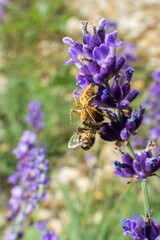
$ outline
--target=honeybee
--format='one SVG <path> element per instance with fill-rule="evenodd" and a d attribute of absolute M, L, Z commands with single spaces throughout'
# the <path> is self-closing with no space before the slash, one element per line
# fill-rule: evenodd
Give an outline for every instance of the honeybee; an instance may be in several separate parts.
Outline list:
<path fill-rule="evenodd" d="M 94 144 L 95 142 L 95 138 L 96 134 L 100 129 L 100 127 L 104 124 L 102 123 L 94 123 L 90 121 L 85 121 L 81 126 L 76 129 L 75 130 L 74 134 L 73 134 L 68 143 L 68 147 L 70 148 L 74 148 L 78 146 L 82 146 L 80 147 L 85 150 L 89 150 Z"/>
<path fill-rule="evenodd" d="M 70 112 L 70 119 L 71 127 L 74 129 L 72 122 L 72 114 L 73 112 L 79 115 L 82 122 L 90 121 L 95 123 L 103 121 L 103 118 L 104 114 L 103 114 L 101 109 L 98 109 L 98 105 L 92 106 L 92 104 L 96 95 L 95 96 L 94 89 L 94 84 L 90 84 L 84 89 L 80 95 L 79 99 L 77 101 L 76 96 L 74 92 L 74 98 L 75 102 L 72 104 L 75 106 L 81 109 L 82 110 L 75 109 L 71 109 Z"/>

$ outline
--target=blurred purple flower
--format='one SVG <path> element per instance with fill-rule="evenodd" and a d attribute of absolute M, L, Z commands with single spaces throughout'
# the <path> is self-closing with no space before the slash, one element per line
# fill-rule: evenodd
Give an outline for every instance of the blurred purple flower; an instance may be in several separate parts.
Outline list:
<path fill-rule="evenodd" d="M 13 220 L 10 233 L 6 235 L 6 240 L 12 239 L 15 236 L 19 238 L 21 238 L 23 234 L 23 225 L 26 220 L 28 215 L 33 212 L 35 208 L 38 203 L 45 200 L 45 194 L 44 187 L 49 185 L 49 179 L 47 174 L 48 170 L 48 161 L 46 157 L 46 146 L 40 146 L 40 142 L 36 133 L 26 130 L 22 135 L 17 147 L 13 150 L 13 154 L 15 155 L 18 160 L 17 168 L 16 172 L 11 175 L 8 179 L 8 182 L 14 185 L 11 191 L 11 197 L 9 201 L 8 207 L 9 209 L 8 220 Z M 31 120 L 35 130 L 39 130 L 36 120 L 36 115 L 40 122 L 43 115 L 40 110 L 40 103 L 35 100 L 33 104 L 31 101 L 29 106 L 31 111 L 35 110 L 33 114 L 30 114 Z"/>
<path fill-rule="evenodd" d="M 40 232 L 41 230 L 41 235 L 42 233 L 41 238 L 43 240 L 58 240 L 59 238 L 55 233 L 53 229 L 49 229 L 51 230 L 49 232 L 46 228 L 47 222 L 38 222 L 35 226 Z"/>
<path fill-rule="evenodd" d="M 11 191 L 12 198 L 9 201 L 9 210 L 10 210 L 8 218 L 10 220 L 16 217 L 20 212 L 21 216 L 21 223 L 23 223 L 28 215 L 33 211 L 37 203 L 44 200 L 45 191 L 39 192 L 39 188 L 43 186 L 48 186 L 49 180 L 47 175 L 48 167 L 48 161 L 45 155 L 45 147 L 39 148 L 36 141 L 36 134 L 28 131 L 25 131 L 22 136 L 20 142 L 17 147 L 13 150 L 13 154 L 15 154 L 19 161 L 17 167 L 17 171 L 9 177 L 8 182 L 14 185 Z M 21 210 L 23 207 L 23 213 Z"/>
<path fill-rule="evenodd" d="M 160 238 L 160 226 L 155 220 L 151 220 L 147 222 L 146 223 L 142 217 L 138 218 L 137 217 L 133 217 L 133 221 L 132 219 L 124 219 L 123 221 L 123 225 L 122 229 L 124 230 L 124 235 L 131 235 L 133 240 L 159 240 Z"/>
<path fill-rule="evenodd" d="M 124 44 L 123 49 L 123 53 L 126 59 L 125 65 L 127 62 L 127 65 L 125 66 L 126 68 L 131 66 L 134 61 L 136 61 L 137 57 L 135 53 L 135 45 L 132 43 L 126 43 L 128 44 Z"/>
<path fill-rule="evenodd" d="M 28 114 L 25 118 L 25 120 L 29 122 L 31 126 L 31 128 L 35 131 L 41 131 L 44 127 L 43 116 L 44 118 L 44 113 L 41 109 L 41 103 L 39 101 L 35 100 L 31 101 L 30 101 L 28 105 L 29 109 L 29 113 Z"/>
<path fill-rule="evenodd" d="M 10 1 L 11 0 L 1 0 L 0 5 L 0 23 L 4 21 L 3 20 L 5 17 L 7 13 L 7 9 L 6 8 Z"/>
<path fill-rule="evenodd" d="M 160 141 L 160 71 L 156 70 L 151 74 L 151 76 L 154 80 L 154 82 L 152 86 L 149 89 L 150 94 L 149 95 L 144 101 L 144 104 L 146 104 L 147 110 L 145 116 L 144 122 L 149 128 L 150 138 L 156 141 Z"/>
<path fill-rule="evenodd" d="M 118 29 L 117 28 L 117 23 L 116 22 L 108 21 L 107 21 L 106 26 L 107 32 L 110 33 L 114 30 Z"/>
<path fill-rule="evenodd" d="M 134 148 L 132 149 L 141 148 L 144 146 L 144 142 L 142 138 L 138 135 L 135 136 L 132 146 Z"/>

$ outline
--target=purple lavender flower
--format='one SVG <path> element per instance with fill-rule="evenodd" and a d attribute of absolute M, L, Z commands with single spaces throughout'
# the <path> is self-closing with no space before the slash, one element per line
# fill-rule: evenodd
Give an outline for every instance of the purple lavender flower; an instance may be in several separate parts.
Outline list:
<path fill-rule="evenodd" d="M 35 100 L 31 101 L 30 101 L 28 105 L 29 109 L 29 113 L 28 114 L 25 118 L 25 120 L 29 122 L 31 126 L 31 128 L 35 131 L 41 131 L 44 127 L 43 116 L 44 118 L 44 113 L 41 109 L 41 103 L 39 101 Z"/>
<path fill-rule="evenodd" d="M 91 34 L 87 29 L 87 22 L 83 22 L 83 44 L 75 41 L 68 37 L 63 38 L 63 42 L 71 46 L 69 50 L 70 56 L 70 60 L 65 63 L 68 64 L 74 63 L 80 70 L 82 74 L 77 76 L 77 84 L 81 89 L 75 92 L 78 97 L 83 90 L 91 83 L 98 85 L 98 90 L 94 99 L 93 105 L 98 105 L 105 109 L 108 108 L 114 108 L 122 110 L 128 109 L 131 102 L 137 97 L 139 93 L 139 89 L 133 89 L 131 92 L 131 86 L 130 84 L 134 71 L 132 67 L 125 67 L 125 57 L 121 55 L 117 58 L 116 53 L 116 48 L 122 45 L 122 39 L 116 42 L 117 30 L 109 33 L 107 29 L 107 22 L 104 18 L 99 21 L 99 27 L 96 31 L 96 27 L 92 25 L 93 33 Z M 125 50 L 127 58 L 130 63 L 136 59 L 130 56 L 127 49 L 132 49 L 131 56 L 133 51 L 133 45 L 128 46 L 128 48 L 126 44 Z"/>
<path fill-rule="evenodd" d="M 40 147 L 37 140 L 37 135 L 33 132 L 28 130 L 24 132 L 18 145 L 13 151 L 13 153 L 18 159 L 17 171 L 9 177 L 8 182 L 14 185 L 11 191 L 11 196 L 8 207 L 9 209 L 8 219 L 13 221 L 11 228 L 11 232 L 6 235 L 6 240 L 12 238 L 16 240 L 17 238 L 21 238 L 23 234 L 23 224 L 26 220 L 28 215 L 33 212 L 35 208 L 38 203 L 45 200 L 45 196 L 44 187 L 49 185 L 49 180 L 47 175 L 48 169 L 48 161 L 46 158 L 46 147 Z"/>
<path fill-rule="evenodd" d="M 129 106 L 131 102 L 135 100 L 139 93 L 139 90 L 137 89 L 130 91 L 131 89 L 130 82 L 132 78 L 133 72 L 134 72 L 133 68 L 127 68 L 125 71 L 126 76 L 126 80 L 122 82 L 123 81 L 119 81 L 120 79 L 120 74 L 117 78 L 117 76 L 114 77 L 111 85 L 109 89 L 103 85 L 99 86 L 98 91 L 98 92 L 95 97 L 94 101 L 94 105 L 101 105 L 105 106 L 102 108 L 113 108 L 124 109 L 128 109 Z"/>
<path fill-rule="evenodd" d="M 40 231 L 41 231 L 42 234 L 41 239 L 44 240 L 58 240 L 59 238 L 55 233 L 53 229 L 52 229 L 49 231 L 48 232 L 46 228 L 47 222 L 39 222 L 36 224 L 36 228 Z"/>
<path fill-rule="evenodd" d="M 133 149 L 140 148 L 142 149 L 144 145 L 144 142 L 142 138 L 138 135 L 135 136 L 135 137 L 132 145 Z"/>
<path fill-rule="evenodd" d="M 130 83 L 133 74 L 134 72 L 132 65 L 135 60 L 136 62 L 137 57 L 134 52 L 135 52 L 135 45 L 131 43 L 128 43 L 123 46 L 123 51 L 120 55 L 119 53 L 119 57 L 124 56 L 126 60 L 124 65 L 123 66 L 121 73 L 121 75 L 119 81 L 121 84 L 125 79 L 128 80 Z M 127 70 L 128 68 L 128 72 Z"/>
<path fill-rule="evenodd" d="M 10 1 L 11 0 L 1 0 L 0 5 L 0 21 L 2 24 L 4 17 L 5 19 L 5 17 L 7 13 L 7 12 L 6 8 Z"/>
<path fill-rule="evenodd" d="M 118 29 L 117 28 L 117 23 L 116 22 L 108 21 L 107 21 L 106 26 L 107 32 L 110 33 L 114 30 Z"/>
<path fill-rule="evenodd" d="M 156 70 L 151 75 L 151 76 L 154 80 L 154 84 L 149 88 L 150 96 L 145 99 L 144 104 L 146 104 L 147 108 L 146 115 L 144 121 L 145 124 L 149 127 L 149 131 L 151 139 L 158 141 L 160 140 L 160 71 Z"/>
<path fill-rule="evenodd" d="M 135 53 L 135 45 L 132 43 L 128 43 L 124 45 L 123 48 L 123 53 L 126 59 L 125 66 L 125 68 L 127 68 L 131 66 L 134 61 L 136 61 L 137 57 Z"/>
<path fill-rule="evenodd" d="M 123 221 L 123 225 L 122 229 L 124 230 L 124 235 L 131 235 L 133 240 L 159 240 L 160 238 L 160 226 L 155 220 L 151 220 L 147 222 L 145 222 L 143 218 L 138 218 L 134 217 L 133 220 L 128 219 L 124 219 Z"/>
<path fill-rule="evenodd" d="M 151 150 L 146 148 L 146 150 L 142 151 L 140 155 L 136 153 L 135 154 L 135 159 L 132 158 L 128 153 L 124 153 L 121 155 L 122 163 L 118 161 L 114 161 L 114 173 L 119 176 L 125 178 L 131 178 L 135 176 L 139 179 L 141 180 L 151 176 L 155 175 L 155 172 L 160 169 L 160 154 L 158 154 L 155 158 L 152 154 Z"/>
<path fill-rule="evenodd" d="M 101 131 L 100 135 L 103 140 L 108 141 L 113 141 L 128 140 L 131 135 L 139 128 L 142 122 L 145 109 L 142 107 L 141 106 L 140 111 L 134 110 L 130 118 L 122 114 L 121 115 L 121 120 L 119 120 L 116 114 L 110 111 L 106 112 L 108 113 L 108 116 L 111 121 L 111 123 L 109 124 L 105 124 L 102 128 L 101 126 Z"/>
<path fill-rule="evenodd" d="M 75 92 L 78 98 L 82 91 L 90 84 L 97 85 L 98 87 L 97 91 L 94 97 L 94 100 L 92 104 L 102 108 L 104 113 L 108 116 L 109 122 L 105 123 L 100 129 L 100 135 L 103 140 L 108 141 L 115 141 L 118 146 L 126 144 L 130 137 L 140 126 L 142 122 L 145 109 L 144 107 L 140 107 L 140 111 L 134 110 L 133 113 L 130 105 L 137 97 L 139 93 L 138 89 L 131 90 L 131 81 L 133 76 L 134 70 L 131 66 L 132 62 L 136 60 L 136 56 L 134 53 L 135 48 L 133 44 L 126 44 L 123 49 L 125 57 L 121 55 L 117 58 L 116 53 L 116 48 L 122 45 L 122 39 L 116 42 L 117 32 L 118 31 L 108 32 L 107 27 L 107 22 L 104 18 L 99 21 L 99 27 L 97 31 L 95 26 L 91 25 L 93 30 L 92 35 L 87 28 L 87 22 L 83 22 L 83 44 L 75 41 L 68 37 L 63 38 L 63 42 L 71 46 L 69 50 L 70 56 L 70 60 L 65 63 L 68 64 L 74 63 L 80 70 L 82 74 L 77 76 L 77 84 L 81 89 Z M 115 111 L 109 109 L 115 109 L 119 111 Z"/>
<path fill-rule="evenodd" d="M 116 42 L 117 30 L 111 33 L 107 33 L 106 28 L 107 23 L 105 19 L 101 19 L 99 22 L 99 27 L 97 31 L 95 26 L 91 25 L 93 32 L 91 35 L 88 31 L 87 28 L 88 21 L 83 23 L 83 44 L 79 43 L 68 37 L 63 38 L 63 42 L 71 46 L 69 50 L 70 60 L 65 63 L 67 64 L 74 63 L 80 70 L 83 74 L 77 76 L 78 83 L 76 84 L 83 89 L 91 83 L 101 84 L 108 80 L 114 75 L 120 71 L 123 66 L 125 62 L 125 57 L 120 57 L 117 61 L 116 56 L 116 48 L 122 45 L 122 39 Z M 80 59 L 78 55 L 85 56 Z"/>

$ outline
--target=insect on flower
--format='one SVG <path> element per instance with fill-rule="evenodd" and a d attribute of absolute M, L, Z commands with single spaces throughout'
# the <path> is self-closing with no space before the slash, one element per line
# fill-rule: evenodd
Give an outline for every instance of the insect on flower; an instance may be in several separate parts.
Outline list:
<path fill-rule="evenodd" d="M 79 102 L 76 98 L 75 94 L 74 92 L 74 97 L 75 101 L 73 104 L 78 107 L 82 109 L 81 110 L 75 109 L 71 109 L 70 112 L 70 119 L 71 125 L 75 132 L 74 133 L 70 139 L 68 143 L 68 147 L 70 148 L 74 148 L 80 145 L 82 149 L 87 150 L 88 150 L 94 145 L 96 132 L 99 130 L 103 123 L 102 122 L 104 119 L 104 115 L 101 109 L 97 109 L 99 105 L 92 106 L 92 104 L 96 95 L 94 92 L 94 86 L 95 85 L 91 84 L 84 89 L 80 95 L 79 100 Z M 73 112 L 79 115 L 82 122 L 81 126 L 75 129 L 74 128 L 72 122 L 72 114 Z"/>
<path fill-rule="evenodd" d="M 95 141 L 96 132 L 99 132 L 100 128 L 104 123 L 95 123 L 91 121 L 85 121 L 81 126 L 76 129 L 75 130 L 74 134 L 73 134 L 68 143 L 68 147 L 70 148 L 74 148 L 78 146 L 81 146 L 82 149 L 87 150 L 88 150 L 94 145 Z"/>
<path fill-rule="evenodd" d="M 93 84 L 89 84 L 82 92 L 80 95 L 79 100 L 79 102 L 76 98 L 75 92 L 74 94 L 74 98 L 75 102 L 72 104 L 75 106 L 81 109 L 71 109 L 70 112 L 70 119 L 71 127 L 74 129 L 72 121 L 72 114 L 73 112 L 79 115 L 82 122 L 90 121 L 95 123 L 103 121 L 104 117 L 103 119 L 104 113 L 103 115 L 102 110 L 98 109 L 98 105 L 92 106 L 92 104 L 96 95 L 94 92 L 94 86 Z"/>

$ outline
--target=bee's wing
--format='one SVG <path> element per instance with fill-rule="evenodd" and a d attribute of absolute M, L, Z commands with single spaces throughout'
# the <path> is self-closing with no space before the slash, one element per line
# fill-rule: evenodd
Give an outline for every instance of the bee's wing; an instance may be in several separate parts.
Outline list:
<path fill-rule="evenodd" d="M 74 148 L 78 146 L 79 146 L 79 135 L 75 132 L 70 139 L 68 143 L 68 148 Z"/>

